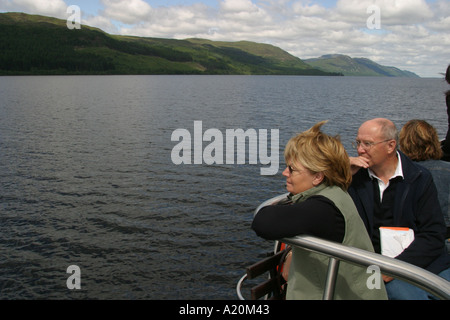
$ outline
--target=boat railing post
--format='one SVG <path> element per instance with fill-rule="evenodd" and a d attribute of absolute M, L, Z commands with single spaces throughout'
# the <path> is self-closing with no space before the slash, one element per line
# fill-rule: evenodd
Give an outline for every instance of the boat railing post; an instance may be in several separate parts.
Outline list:
<path fill-rule="evenodd" d="M 319 253 L 334 259 L 347 262 L 364 267 L 375 266 L 379 267 L 381 273 L 410 283 L 413 285 L 426 291 L 439 299 L 450 300 L 450 282 L 439 276 L 419 267 L 394 258 L 387 257 L 373 252 L 370 252 L 357 248 L 345 246 L 341 244 L 310 236 L 296 236 L 298 237 L 282 239 L 282 242 L 311 251 Z"/>
<path fill-rule="evenodd" d="M 327 276 L 324 290 L 323 295 L 323 300 L 333 300 L 336 283 L 337 277 L 340 262 L 337 258 L 330 257 L 329 260 Z"/>

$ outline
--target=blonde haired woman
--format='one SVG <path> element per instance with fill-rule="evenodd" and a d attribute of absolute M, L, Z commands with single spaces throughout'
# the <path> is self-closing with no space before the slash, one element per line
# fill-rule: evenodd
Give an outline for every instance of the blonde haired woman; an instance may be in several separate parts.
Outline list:
<path fill-rule="evenodd" d="M 287 167 L 283 172 L 289 193 L 290 204 L 270 205 L 260 209 L 253 220 L 252 227 L 258 236 L 272 241 L 301 235 L 311 235 L 373 252 L 373 248 L 365 227 L 347 190 L 351 182 L 350 162 L 347 154 L 339 139 L 323 133 L 320 129 L 326 120 L 318 123 L 308 130 L 290 139 L 285 149 L 285 159 Z M 286 299 L 322 299 L 328 262 L 328 258 L 322 255 L 294 247 L 289 273 Z M 384 285 L 379 289 L 370 290 L 367 286 L 368 275 L 365 268 L 341 262 L 335 290 L 335 299 L 387 299 Z"/>

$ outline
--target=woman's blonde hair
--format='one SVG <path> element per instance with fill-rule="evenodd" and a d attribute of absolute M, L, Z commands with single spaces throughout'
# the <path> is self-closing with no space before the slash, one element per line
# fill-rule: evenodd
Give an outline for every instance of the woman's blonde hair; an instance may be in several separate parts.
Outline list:
<path fill-rule="evenodd" d="M 290 165 L 293 162 L 298 162 L 312 173 L 317 173 L 322 172 L 324 175 L 324 183 L 329 186 L 337 186 L 346 191 L 350 185 L 352 177 L 351 175 L 349 158 L 347 153 L 338 136 L 332 137 L 320 131 L 320 128 L 328 121 L 323 121 L 318 123 L 308 130 L 295 136 L 289 140 L 286 146 L 284 154 L 286 164 Z"/>
<path fill-rule="evenodd" d="M 414 119 L 407 122 L 400 131 L 399 138 L 400 150 L 414 161 L 422 161 L 432 159 L 438 160 L 442 158 L 443 153 L 436 129 L 426 121 Z"/>

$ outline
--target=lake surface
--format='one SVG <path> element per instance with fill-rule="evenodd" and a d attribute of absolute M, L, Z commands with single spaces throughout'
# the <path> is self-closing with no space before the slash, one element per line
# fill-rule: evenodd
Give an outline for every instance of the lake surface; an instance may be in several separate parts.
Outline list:
<path fill-rule="evenodd" d="M 0 299 L 236 299 L 235 286 L 247 266 L 257 261 L 272 249 L 272 243 L 258 238 L 250 228 L 254 209 L 264 200 L 284 192 L 283 149 L 289 138 L 322 120 L 330 120 L 322 129 L 327 133 L 340 135 L 349 153 L 359 125 L 365 120 L 376 117 L 388 117 L 400 127 L 411 118 L 425 119 L 437 128 L 442 139 L 448 129 L 444 93 L 449 87 L 442 79 L 265 76 L 37 76 L 33 77 L 0 77 Z M 279 130 L 279 170 L 277 175 L 261 175 L 262 162 L 239 164 L 173 164 L 172 151 L 179 141 L 172 141 L 172 133 L 180 128 L 191 133 L 194 141 L 194 121 L 202 121 L 202 132 L 215 128 L 225 136 L 226 129 Z M 69 290 L 67 267 L 77 265 L 81 273 L 81 289 Z M 212 142 L 203 142 L 203 149 Z"/>

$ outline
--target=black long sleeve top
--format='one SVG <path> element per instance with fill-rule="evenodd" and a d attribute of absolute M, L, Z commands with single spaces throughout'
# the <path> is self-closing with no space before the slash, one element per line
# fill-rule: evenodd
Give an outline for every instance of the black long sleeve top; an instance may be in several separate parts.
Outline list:
<path fill-rule="evenodd" d="M 261 208 L 254 218 L 252 228 L 258 236 L 268 240 L 277 240 L 292 237 L 299 235 L 309 235 L 318 237 L 324 239 L 341 243 L 345 234 L 345 222 L 344 217 L 332 201 L 323 196 L 312 196 L 305 201 L 298 203 L 279 205 L 272 205 Z"/>

